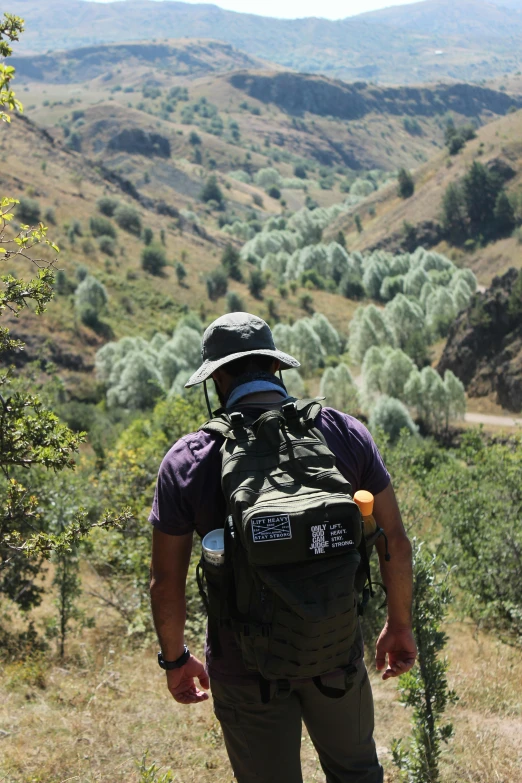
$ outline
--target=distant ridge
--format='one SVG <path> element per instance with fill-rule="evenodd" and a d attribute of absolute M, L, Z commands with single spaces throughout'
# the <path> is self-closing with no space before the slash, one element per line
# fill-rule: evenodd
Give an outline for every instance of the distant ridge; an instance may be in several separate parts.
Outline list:
<path fill-rule="evenodd" d="M 335 22 L 323 19 L 282 20 L 226 11 L 212 5 L 187 4 L 173 0 L 159 3 L 152 0 L 129 0 L 105 4 L 76 0 L 9 0 L 9 10 L 25 17 L 27 29 L 16 52 L 39 52 L 127 40 L 142 40 L 147 30 L 151 39 L 176 38 L 209 38 L 221 40 L 247 53 L 298 71 L 321 73 L 347 80 L 368 79 L 382 83 L 416 83 L 439 80 L 476 81 L 522 69 L 522 11 L 517 0 L 510 0 L 513 7 L 509 8 L 480 0 L 430 0 L 412 5 L 395 7 Z"/>

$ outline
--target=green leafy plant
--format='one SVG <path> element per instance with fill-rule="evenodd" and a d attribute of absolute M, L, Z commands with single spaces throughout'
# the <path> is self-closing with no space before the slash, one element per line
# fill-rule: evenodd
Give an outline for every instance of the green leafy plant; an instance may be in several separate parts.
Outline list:
<path fill-rule="evenodd" d="M 163 270 L 167 263 L 166 253 L 164 249 L 161 245 L 153 244 L 143 248 L 141 255 L 141 265 L 144 271 L 157 276 L 162 274 Z"/>
<path fill-rule="evenodd" d="M 22 104 L 16 99 L 14 91 L 10 87 L 10 83 L 14 76 L 15 68 L 2 62 L 0 65 L 0 120 L 6 122 L 10 122 L 10 115 L 3 109 L 22 112 L 23 110 Z M 24 22 L 21 18 L 6 12 L 0 22 L 0 57 L 5 58 L 9 57 L 12 53 L 12 48 L 8 42 L 19 41 L 19 35 L 24 31 Z"/>
<path fill-rule="evenodd" d="M 409 672 L 399 678 L 400 702 L 413 708 L 411 739 L 406 748 L 401 740 L 393 740 L 392 751 L 394 763 L 399 767 L 401 779 L 409 783 L 437 783 L 440 779 L 439 763 L 443 745 L 453 736 L 453 724 L 443 722 L 442 717 L 448 705 L 456 702 L 457 698 L 455 692 L 449 689 L 447 678 L 448 662 L 440 655 L 448 639 L 441 629 L 452 596 L 448 584 L 448 569 L 424 546 L 414 539 L 413 544 L 414 595 L 413 616 L 413 629 L 418 648 L 418 664 Z"/>
<path fill-rule="evenodd" d="M 129 518 L 127 511 L 118 516 L 108 513 L 94 523 L 80 510 L 65 531 L 55 533 L 48 530 L 45 517 L 40 511 L 38 497 L 30 487 L 38 470 L 60 471 L 75 468 L 75 456 L 82 439 L 81 435 L 72 433 L 22 380 L 13 378 L 11 370 L 7 369 L 0 374 L 0 470 L 3 480 L 0 484 L 0 592 L 26 610 L 39 602 L 42 588 L 35 583 L 43 560 L 53 552 L 64 552 L 85 536 L 94 525 L 103 526 L 124 524 Z M 3 196 L 0 200 L 0 262 L 12 269 L 19 263 L 36 270 L 32 278 L 24 279 L 11 273 L 0 275 L 0 315 L 7 311 L 16 318 L 27 307 L 32 306 L 36 314 L 41 315 L 53 296 L 57 247 L 47 236 L 47 228 L 42 222 L 35 226 L 24 225 L 14 230 L 12 208 L 19 203 L 16 199 Z M 7 13 L 0 23 L 0 56 L 11 55 L 11 48 L 3 39 L 16 40 L 23 29 L 23 21 Z M 0 64 L 0 108 L 22 109 L 8 86 L 14 75 L 14 67 Z M 12 338 L 7 327 L 0 330 L 0 354 L 21 350 L 24 344 Z M 9 118 L 2 110 L 1 118 L 7 122 Z M 27 633 L 33 638 L 34 634 L 30 629 Z"/>

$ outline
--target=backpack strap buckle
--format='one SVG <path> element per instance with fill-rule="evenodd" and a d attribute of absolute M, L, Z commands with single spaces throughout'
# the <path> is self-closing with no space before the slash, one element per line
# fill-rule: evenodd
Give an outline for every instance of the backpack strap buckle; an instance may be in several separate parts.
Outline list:
<path fill-rule="evenodd" d="M 229 415 L 230 422 L 233 428 L 242 426 L 244 419 L 244 417 L 242 413 L 238 411 L 232 411 Z"/>
<path fill-rule="evenodd" d="M 296 401 L 292 400 L 287 402 L 282 405 L 281 410 L 287 420 L 297 418 L 298 415 Z"/>

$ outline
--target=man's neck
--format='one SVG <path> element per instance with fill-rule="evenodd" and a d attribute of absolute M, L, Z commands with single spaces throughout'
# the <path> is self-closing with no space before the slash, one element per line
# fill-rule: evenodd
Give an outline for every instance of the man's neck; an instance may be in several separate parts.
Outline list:
<path fill-rule="evenodd" d="M 266 403 L 279 403 L 283 401 L 283 395 L 273 391 L 267 391 L 265 392 L 257 392 L 246 396 L 239 401 L 238 405 L 242 405 Z"/>

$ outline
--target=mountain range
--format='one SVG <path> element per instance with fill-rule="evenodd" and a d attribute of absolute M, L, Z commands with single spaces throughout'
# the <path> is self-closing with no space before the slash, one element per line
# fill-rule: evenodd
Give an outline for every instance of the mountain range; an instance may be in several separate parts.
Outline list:
<path fill-rule="evenodd" d="M 349 80 L 364 79 L 384 83 L 414 83 L 442 80 L 478 81 L 522 69 L 522 3 L 518 0 L 504 0 L 510 7 L 480 0 L 432 0 L 405 6 L 398 6 L 337 21 L 314 18 L 293 20 L 277 19 L 227 11 L 212 5 L 189 4 L 175 1 L 127 0 L 103 4 L 79 0 L 10 0 L 8 10 L 26 19 L 26 30 L 18 52 L 42 52 L 110 42 L 171 38 L 210 38 L 229 43 L 250 55 L 263 58 L 298 71 L 321 73 Z"/>

